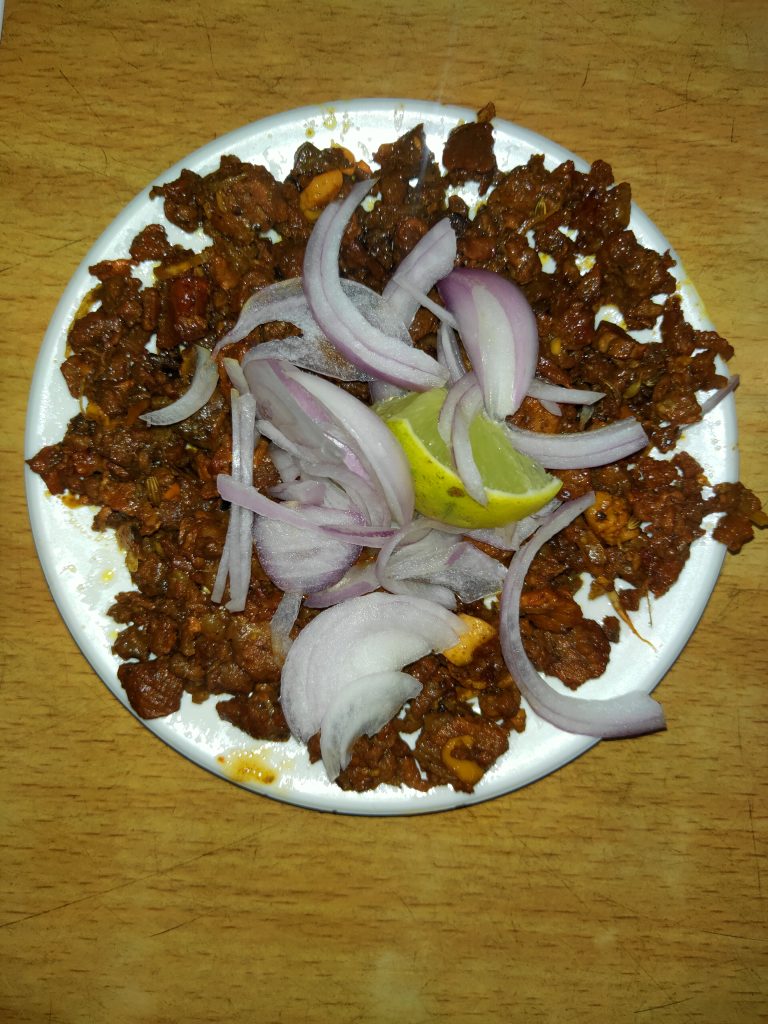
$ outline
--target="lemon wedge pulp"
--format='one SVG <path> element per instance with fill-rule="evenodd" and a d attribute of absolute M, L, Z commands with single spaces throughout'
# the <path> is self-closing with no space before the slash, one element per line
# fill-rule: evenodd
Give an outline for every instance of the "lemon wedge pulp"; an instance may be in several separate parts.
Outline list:
<path fill-rule="evenodd" d="M 411 469 L 417 509 L 421 514 L 448 524 L 472 529 L 498 527 L 532 514 L 548 503 L 560 489 L 561 481 L 551 475 L 538 463 L 517 451 L 502 428 L 480 413 L 473 421 L 469 431 L 472 450 L 485 487 L 488 503 L 484 506 L 468 495 L 452 464 L 450 453 L 438 430 L 437 423 L 447 392 L 442 388 L 386 400 L 373 407 L 401 444 Z"/>

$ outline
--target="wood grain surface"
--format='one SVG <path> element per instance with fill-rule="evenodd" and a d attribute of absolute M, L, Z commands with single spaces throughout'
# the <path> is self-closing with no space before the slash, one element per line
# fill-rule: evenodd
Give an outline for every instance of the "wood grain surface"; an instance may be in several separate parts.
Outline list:
<path fill-rule="evenodd" d="M 3 418 L 0 427 L 6 547 L 1 574 L 0 1020 L 7 1022 L 288 1022 L 625 1022 L 659 1024 L 768 1021 L 766 822 L 767 536 L 727 562 L 698 630 L 658 691 L 668 714 L 669 731 L 630 742 L 607 743 L 532 787 L 472 809 L 411 819 L 352 819 L 296 810 L 227 785 L 172 752 L 122 710 L 76 649 L 44 584 L 27 522 L 22 477 L 22 437 L 28 387 L 41 339 L 61 292 L 93 240 L 142 186 L 182 156 L 233 127 L 306 103 L 386 94 L 479 106 L 494 99 L 499 115 L 555 139 L 589 159 L 605 158 L 679 251 L 719 330 L 735 344 L 743 481 L 768 498 L 766 259 L 768 14 L 764 0 L 497 2 L 441 0 L 275 4 L 254 0 L 128 0 L 7 0 L 0 54 L 0 266 Z"/>

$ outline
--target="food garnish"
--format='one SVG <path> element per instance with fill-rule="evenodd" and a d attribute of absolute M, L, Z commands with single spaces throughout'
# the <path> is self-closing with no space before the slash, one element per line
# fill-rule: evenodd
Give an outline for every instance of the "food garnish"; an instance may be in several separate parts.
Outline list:
<path fill-rule="evenodd" d="M 376 409 L 399 441 L 408 460 L 415 493 L 415 506 L 419 513 L 445 524 L 473 529 L 503 526 L 535 513 L 555 497 L 562 483 L 545 471 L 543 467 L 515 449 L 501 426 L 488 418 L 481 409 L 461 425 L 461 416 L 456 416 L 449 434 L 450 447 L 440 434 L 439 421 L 448 393 L 443 389 L 434 390 L 387 400 Z M 468 451 L 460 449 L 462 444 L 470 446 Z M 466 465 L 470 468 L 462 475 L 461 471 Z M 462 425 L 464 430 L 457 440 Z"/>

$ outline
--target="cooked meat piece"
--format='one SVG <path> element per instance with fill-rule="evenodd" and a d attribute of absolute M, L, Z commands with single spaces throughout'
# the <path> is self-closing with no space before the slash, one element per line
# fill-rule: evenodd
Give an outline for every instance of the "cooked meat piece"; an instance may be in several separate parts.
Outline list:
<path fill-rule="evenodd" d="M 459 791 L 471 792 L 485 773 L 508 748 L 508 735 L 502 727 L 478 714 L 468 711 L 459 715 L 436 711 L 426 716 L 415 747 L 415 754 L 419 765 L 433 785 L 447 784 Z"/>
<path fill-rule="evenodd" d="M 267 684 L 258 684 L 248 696 L 238 696 L 217 703 L 217 712 L 220 717 L 256 739 L 275 741 L 285 741 L 290 737 L 290 733 L 278 700 L 278 687 Z"/>
<path fill-rule="evenodd" d="M 167 658 L 158 658 L 152 661 L 141 663 L 125 663 L 118 668 L 118 676 L 125 690 L 132 707 L 141 718 L 152 719 L 166 716 L 178 710 L 180 706 L 183 689 L 183 682 L 171 669 Z"/>

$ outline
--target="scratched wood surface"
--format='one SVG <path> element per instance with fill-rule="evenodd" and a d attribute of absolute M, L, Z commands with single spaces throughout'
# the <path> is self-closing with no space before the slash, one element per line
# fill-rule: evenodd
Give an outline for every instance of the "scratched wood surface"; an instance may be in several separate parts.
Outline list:
<path fill-rule="evenodd" d="M 324 816 L 276 804 L 217 780 L 163 746 L 119 707 L 76 649 L 45 587 L 28 529 L 22 487 L 22 438 L 27 390 L 41 337 L 62 290 L 91 243 L 131 197 L 164 168 L 211 138 L 264 115 L 318 101 L 377 94 L 481 105 L 493 98 L 500 113 L 590 158 L 602 157 L 633 184 L 635 198 L 675 243 L 719 328 L 735 345 L 743 479 L 767 499 L 766 264 L 768 22 L 763 1 L 507 3 L 447 0 L 269 4 L 260 0 L 166 3 L 149 0 L 7 0 L 0 52 L 0 316 L 5 557 L 0 559 L 2 744 L 0 751 L 0 1020 L 11 1022 L 384 1022 L 397 1021 L 749 1022 L 768 1020 L 766 941 L 766 536 L 728 561 L 699 629 L 659 690 L 671 726 L 665 734 L 597 747 L 582 759 L 526 790 L 468 810 L 414 819 L 364 820 Z"/>

